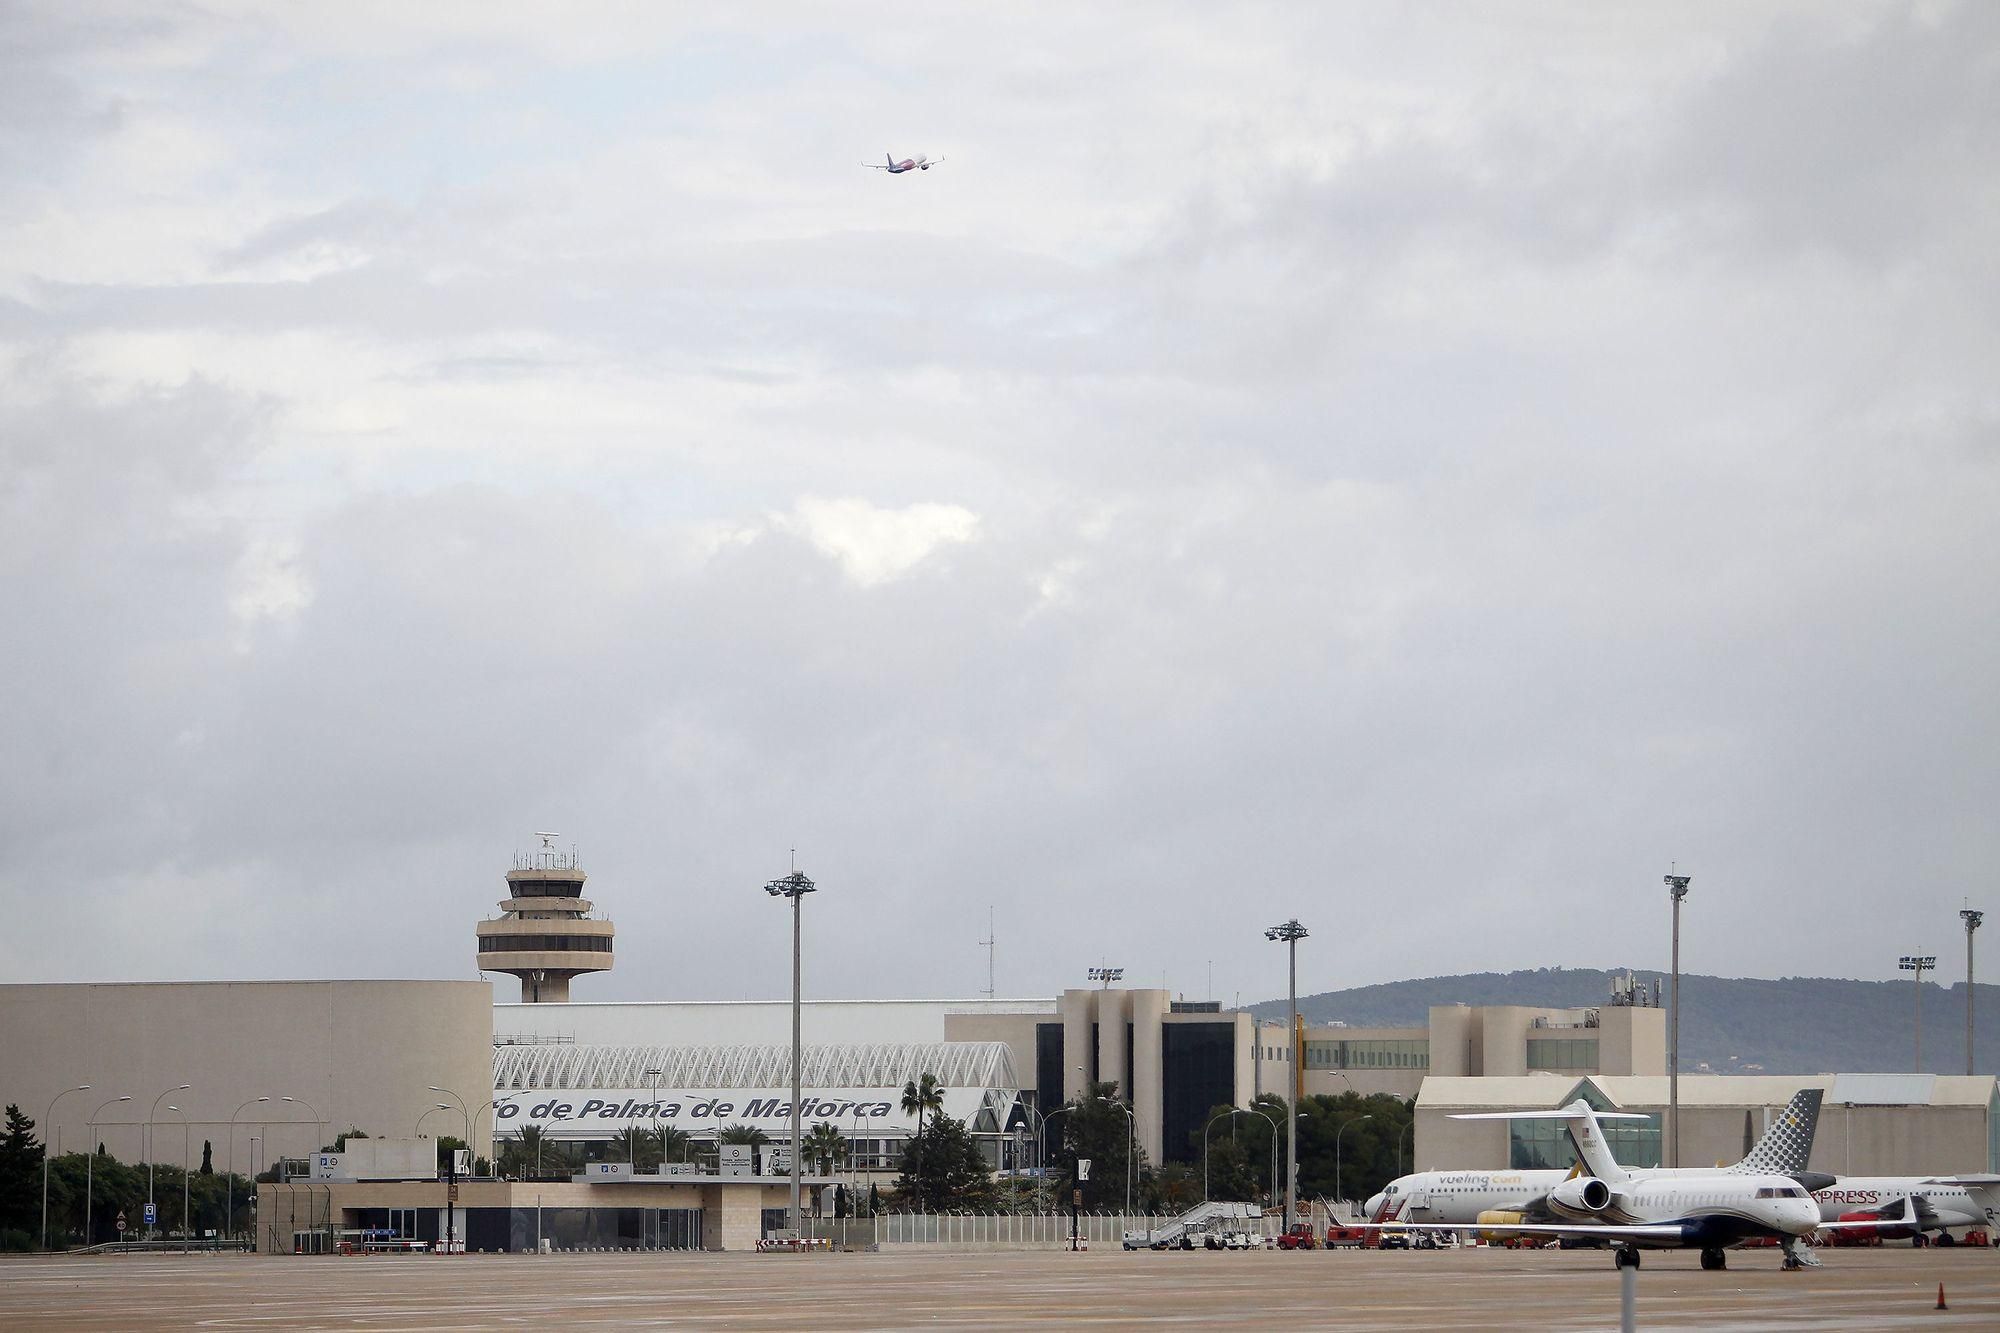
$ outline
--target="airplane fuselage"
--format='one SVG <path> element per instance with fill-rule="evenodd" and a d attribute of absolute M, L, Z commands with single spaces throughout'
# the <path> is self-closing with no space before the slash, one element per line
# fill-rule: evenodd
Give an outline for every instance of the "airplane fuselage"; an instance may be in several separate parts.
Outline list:
<path fill-rule="evenodd" d="M 2000 1225 L 2000 1201 L 1984 1191 L 1921 1177 L 1840 1177 L 1833 1187 L 1812 1192 L 1822 1220 L 1833 1221 L 1846 1214 L 1861 1212 L 1893 1214 L 1900 1210 L 1905 1199 L 1914 1201 L 1921 1229 L 1932 1230 Z"/>

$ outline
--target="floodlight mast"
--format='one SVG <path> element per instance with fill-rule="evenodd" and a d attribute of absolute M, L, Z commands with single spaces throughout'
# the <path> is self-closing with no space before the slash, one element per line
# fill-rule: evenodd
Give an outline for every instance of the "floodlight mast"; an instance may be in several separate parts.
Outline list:
<path fill-rule="evenodd" d="M 1975 1015 L 1974 992 L 1974 961 L 1973 934 L 1983 922 L 1984 911 L 1968 908 L 1961 909 L 1959 915 L 1964 923 L 1967 947 L 1967 1004 L 1966 1027 L 1966 1071 L 1968 1075 L 1974 1074 L 1975 1050 L 1974 1035 Z"/>
<path fill-rule="evenodd" d="M 1916 985 L 1915 1034 L 1915 1072 L 1922 1073 L 1921 1013 L 1922 1009 L 1922 976 L 1925 971 L 1935 969 L 1936 959 L 1935 955 L 1904 955 L 1899 958 L 1899 970 L 1912 971 Z"/>
<path fill-rule="evenodd" d="M 1288 1098 L 1284 1228 L 1289 1233 L 1296 1211 L 1297 1161 L 1296 1146 L 1296 1131 L 1301 1074 L 1299 1058 L 1296 965 L 1296 943 L 1310 932 L 1294 917 L 1265 931 L 1267 940 L 1286 942 L 1288 946 L 1290 1021 L 1288 1029 L 1288 1059 L 1290 1070 L 1291 1094 Z"/>
<path fill-rule="evenodd" d="M 791 1224 L 795 1237 L 804 1230 L 801 1203 L 801 1020 L 801 978 L 800 963 L 801 899 L 816 889 L 815 883 L 794 868 L 787 876 L 767 883 L 764 890 L 771 896 L 789 898 L 793 907 L 792 1014 L 792 1039 L 791 1138 L 788 1155 L 790 1159 L 790 1202 Z"/>
<path fill-rule="evenodd" d="M 1670 1167 L 1678 1167 L 1680 1163 L 1678 1124 L 1678 1022 L 1680 1014 L 1679 984 L 1680 976 L 1680 910 L 1692 877 L 1671 873 L 1663 879 L 1670 892 L 1672 903 L 1672 942 L 1669 1051 L 1670 1093 L 1668 1143 Z"/>

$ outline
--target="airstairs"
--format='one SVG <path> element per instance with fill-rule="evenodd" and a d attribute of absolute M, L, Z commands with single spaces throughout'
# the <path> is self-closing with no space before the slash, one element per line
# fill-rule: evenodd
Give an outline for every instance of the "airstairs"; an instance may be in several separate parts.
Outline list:
<path fill-rule="evenodd" d="M 1227 1229 L 1226 1223 L 1251 1221 L 1261 1217 L 1261 1209 L 1255 1204 L 1244 1202 L 1207 1201 L 1195 1207 L 1158 1229 L 1126 1231 L 1123 1237 L 1125 1248 L 1147 1248 L 1157 1245 L 1178 1245 L 1184 1237 L 1202 1235 L 1211 1231 Z"/>

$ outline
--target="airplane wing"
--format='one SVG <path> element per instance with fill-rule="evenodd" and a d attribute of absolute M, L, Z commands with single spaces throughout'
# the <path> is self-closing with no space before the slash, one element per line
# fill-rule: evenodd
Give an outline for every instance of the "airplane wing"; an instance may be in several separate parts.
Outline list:
<path fill-rule="evenodd" d="M 2000 1174 L 1973 1173 L 1922 1179 L 1919 1183 L 1927 1185 L 1941 1185 L 1990 1189 L 2000 1185 Z"/>
<path fill-rule="evenodd" d="M 894 169 L 886 164 L 865 163 L 863 164 L 866 168 L 889 171 Z"/>

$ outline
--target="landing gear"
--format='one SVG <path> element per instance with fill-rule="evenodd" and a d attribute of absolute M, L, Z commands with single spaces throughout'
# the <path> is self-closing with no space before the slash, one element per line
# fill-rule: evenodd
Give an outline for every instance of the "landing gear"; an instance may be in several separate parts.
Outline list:
<path fill-rule="evenodd" d="M 1796 1271 L 1805 1267 L 1821 1267 L 1821 1262 L 1818 1257 L 1802 1246 L 1797 1237 L 1786 1237 L 1782 1242 L 1784 1254 L 1782 1267 L 1784 1271 Z"/>
<path fill-rule="evenodd" d="M 1614 1251 L 1614 1263 L 1617 1268 L 1631 1268 L 1636 1269 L 1640 1267 L 1640 1255 L 1638 1250 L 1630 1246 L 1619 1246 Z"/>
<path fill-rule="evenodd" d="M 1700 1260 L 1702 1269 L 1706 1271 L 1720 1271 L 1726 1269 L 1726 1251 L 1718 1247 L 1711 1247 L 1702 1249 Z"/>
<path fill-rule="evenodd" d="M 1940 1247 L 1948 1247 L 1955 1246 L 1958 1242 L 1947 1232 L 1941 1232 L 1936 1239 L 1934 1244 Z"/>

